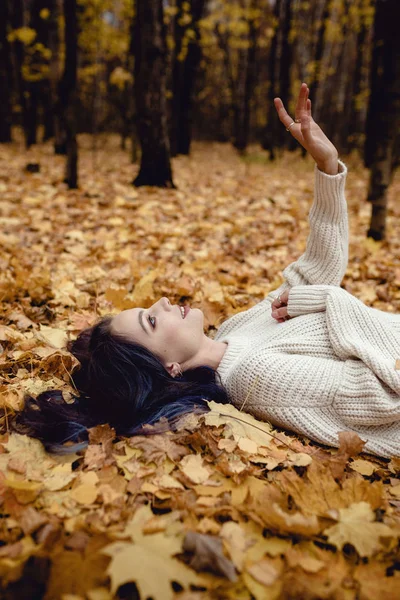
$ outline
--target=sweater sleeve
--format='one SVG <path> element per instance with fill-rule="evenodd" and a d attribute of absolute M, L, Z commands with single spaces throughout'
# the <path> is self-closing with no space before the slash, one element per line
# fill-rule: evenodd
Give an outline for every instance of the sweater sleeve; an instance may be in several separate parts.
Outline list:
<path fill-rule="evenodd" d="M 315 165 L 315 186 L 314 201 L 309 214 L 310 231 L 307 241 L 306 250 L 300 258 L 284 269 L 283 274 L 289 286 L 320 284 L 334 285 L 339 286 L 346 270 L 348 261 L 348 226 L 347 205 L 344 191 L 347 174 L 347 169 L 343 161 L 339 161 L 339 173 L 335 175 L 329 175 L 322 172 Z"/>
<path fill-rule="evenodd" d="M 290 288 L 288 297 L 287 310 L 289 317 L 295 317 L 301 315 L 318 312 L 322 312 L 326 310 L 326 302 L 329 291 L 336 286 L 322 285 L 299 285 Z"/>

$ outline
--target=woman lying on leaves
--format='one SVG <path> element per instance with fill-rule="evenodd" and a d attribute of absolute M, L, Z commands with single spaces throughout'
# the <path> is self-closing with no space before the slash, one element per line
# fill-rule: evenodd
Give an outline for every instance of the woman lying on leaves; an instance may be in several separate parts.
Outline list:
<path fill-rule="evenodd" d="M 239 409 L 246 398 L 245 410 L 259 419 L 307 436 L 312 440 L 335 447 L 339 446 L 338 432 L 355 431 L 365 443 L 363 450 L 383 457 L 400 456 L 400 317 L 368 307 L 340 287 L 348 262 L 348 233 L 347 208 L 344 192 L 347 170 L 333 145 L 312 118 L 308 86 L 302 83 L 293 120 L 278 97 L 274 101 L 281 122 L 315 160 L 315 197 L 309 216 L 310 230 L 305 253 L 283 271 L 284 283 L 251 309 L 234 315 L 224 322 L 213 340 L 204 334 L 202 310 L 172 304 L 164 297 L 147 309 L 133 308 L 112 316 L 102 317 L 93 327 L 83 330 L 68 347 L 82 365 L 72 378 L 81 395 L 71 404 L 65 403 L 60 391 L 52 390 L 26 400 L 24 411 L 16 414 L 17 423 L 28 426 L 30 434 L 40 438 L 49 451 L 77 451 L 88 442 L 65 447 L 60 446 L 67 441 L 87 440 L 87 428 L 107 421 L 122 436 L 160 432 L 159 428 L 140 428 L 144 424 L 154 424 L 163 416 L 170 420 L 186 412 L 209 411 L 205 399 L 232 403 Z"/>

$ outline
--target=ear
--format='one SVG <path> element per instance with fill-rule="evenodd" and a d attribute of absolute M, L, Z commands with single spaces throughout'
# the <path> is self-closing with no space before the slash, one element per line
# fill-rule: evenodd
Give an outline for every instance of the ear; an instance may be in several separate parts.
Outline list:
<path fill-rule="evenodd" d="M 177 362 L 173 363 L 168 363 L 165 368 L 172 377 L 175 378 L 183 374 L 180 366 L 179 363 L 175 363 Z"/>

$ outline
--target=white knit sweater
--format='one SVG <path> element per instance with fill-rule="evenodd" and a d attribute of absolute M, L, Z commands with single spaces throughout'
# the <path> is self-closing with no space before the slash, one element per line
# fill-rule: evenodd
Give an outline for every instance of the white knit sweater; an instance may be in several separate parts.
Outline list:
<path fill-rule="evenodd" d="M 339 160 L 339 175 L 328 175 L 315 168 L 315 197 L 309 216 L 310 232 L 304 254 L 282 272 L 286 281 L 279 288 L 249 310 L 236 314 L 223 323 L 214 339 L 228 343 L 227 349 L 217 369 L 234 405 L 239 409 L 247 396 L 244 410 L 263 420 L 267 420 L 276 425 L 305 435 L 311 439 L 335 447 L 339 446 L 338 431 L 355 431 L 365 442 L 364 451 L 384 457 L 400 456 L 400 370 L 396 370 L 396 359 L 400 359 L 400 315 L 389 314 L 367 306 L 340 287 L 348 263 L 348 233 L 347 206 L 344 192 L 347 167 Z M 276 296 L 289 288 L 288 314 L 294 318 L 279 324 L 271 315 L 271 303 Z"/>

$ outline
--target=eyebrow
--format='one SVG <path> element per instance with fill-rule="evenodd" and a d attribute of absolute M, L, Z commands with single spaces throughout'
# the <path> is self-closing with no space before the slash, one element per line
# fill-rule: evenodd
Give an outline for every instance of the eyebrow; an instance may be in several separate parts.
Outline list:
<path fill-rule="evenodd" d="M 144 326 L 143 320 L 143 316 L 144 310 L 141 310 L 139 313 L 138 317 L 140 325 L 147 335 L 149 334 L 147 330 Z"/>

